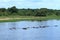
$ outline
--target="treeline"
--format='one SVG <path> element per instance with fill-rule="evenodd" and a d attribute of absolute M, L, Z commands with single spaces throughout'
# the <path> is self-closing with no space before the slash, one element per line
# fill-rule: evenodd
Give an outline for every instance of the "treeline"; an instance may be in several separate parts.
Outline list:
<path fill-rule="evenodd" d="M 26 9 L 19 9 L 15 7 L 17 6 L 14 6 L 10 8 L 5 9 L 7 8 L 0 8 L 0 16 L 8 16 L 13 15 L 13 16 L 17 15 L 22 16 L 41 16 L 39 17 L 43 16 L 47 16 L 52 15 L 60 16 L 60 10 L 56 10 L 44 8 L 38 9 L 28 9 L 30 8 Z"/>

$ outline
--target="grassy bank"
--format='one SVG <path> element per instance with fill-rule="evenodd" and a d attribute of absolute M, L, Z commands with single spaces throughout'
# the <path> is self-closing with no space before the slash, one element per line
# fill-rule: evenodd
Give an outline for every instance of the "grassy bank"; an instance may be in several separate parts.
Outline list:
<path fill-rule="evenodd" d="M 45 20 L 56 19 L 60 19 L 60 16 L 53 16 L 41 17 L 29 16 L 1 16 L 0 18 L 0 22 L 6 22 L 13 21 L 11 22 L 16 21 L 18 21 L 23 20 L 21 21 L 26 20 L 27 20 L 30 21 L 28 20 L 36 21 L 34 20 L 38 21 Z"/>

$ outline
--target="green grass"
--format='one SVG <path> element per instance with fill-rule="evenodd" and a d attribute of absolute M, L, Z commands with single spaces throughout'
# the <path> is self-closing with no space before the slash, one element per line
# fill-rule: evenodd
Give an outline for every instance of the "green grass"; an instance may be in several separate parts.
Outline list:
<path fill-rule="evenodd" d="M 26 20 L 31 21 L 40 21 L 45 20 L 56 19 L 60 19 L 60 16 L 51 15 L 51 16 L 42 17 L 30 16 L 0 16 L 0 22 L 8 22 L 11 21 L 9 22 L 20 21 Z"/>
<path fill-rule="evenodd" d="M 42 20 L 50 20 L 55 19 L 60 20 L 60 16 L 52 15 L 51 16 L 43 17 L 39 18 Z"/>

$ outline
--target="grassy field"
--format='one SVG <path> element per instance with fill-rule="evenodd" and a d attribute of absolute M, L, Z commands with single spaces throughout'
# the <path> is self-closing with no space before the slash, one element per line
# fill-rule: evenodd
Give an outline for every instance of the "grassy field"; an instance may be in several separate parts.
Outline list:
<path fill-rule="evenodd" d="M 37 21 L 47 20 L 54 19 L 60 19 L 60 16 L 54 16 L 56 15 L 52 16 L 54 15 L 51 16 L 41 17 L 29 16 L 1 16 L 0 18 L 0 22 L 6 22 L 13 21 L 11 22 L 16 21 L 20 21 L 26 20 L 30 21 L 28 20 Z"/>

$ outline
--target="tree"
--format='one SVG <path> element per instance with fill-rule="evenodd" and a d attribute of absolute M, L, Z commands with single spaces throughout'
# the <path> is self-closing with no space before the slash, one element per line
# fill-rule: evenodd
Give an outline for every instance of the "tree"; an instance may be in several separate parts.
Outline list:
<path fill-rule="evenodd" d="M 10 8 L 8 8 L 8 11 L 13 14 L 14 13 L 18 13 L 18 9 L 14 6 Z"/>
<path fill-rule="evenodd" d="M 4 8 L 0 8 L 0 12 L 5 12 L 7 10 Z"/>

